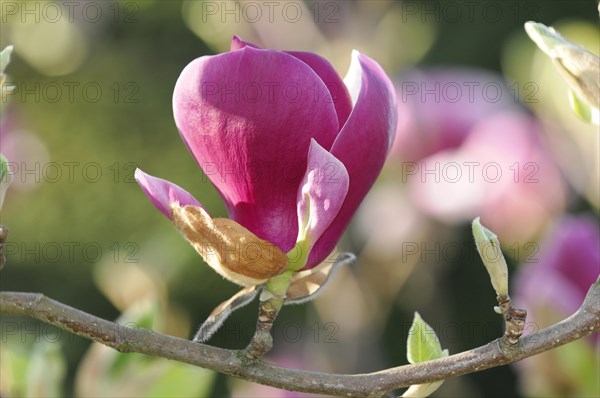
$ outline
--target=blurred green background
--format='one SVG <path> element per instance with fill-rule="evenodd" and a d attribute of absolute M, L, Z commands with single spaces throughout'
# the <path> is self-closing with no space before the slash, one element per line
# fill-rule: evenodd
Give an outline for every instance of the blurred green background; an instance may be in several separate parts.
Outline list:
<path fill-rule="evenodd" d="M 13 163 L 14 177 L 0 219 L 11 230 L 5 250 L 9 262 L 0 275 L 0 290 L 38 292 L 101 317 L 126 321 L 188 338 L 216 305 L 230 297 L 238 289 L 212 272 L 144 196 L 132 177 L 136 167 L 186 188 L 215 216 L 226 216 L 223 203 L 181 141 L 172 118 L 171 93 L 181 70 L 194 58 L 226 51 L 233 33 L 268 48 L 309 50 L 324 55 L 344 76 L 353 47 L 375 59 L 397 83 L 408 70 L 467 68 L 493 72 L 522 88 L 527 81 L 538 84 L 537 103 L 512 103 L 546 127 L 540 138 L 559 171 L 564 196 L 530 234 L 510 240 L 510 227 L 497 231 L 509 248 L 513 242 L 540 242 L 558 218 L 579 212 L 598 223 L 598 145 L 596 129 L 584 125 L 570 114 L 561 80 L 526 36 L 522 24 L 529 19 L 564 28 L 565 36 L 598 54 L 598 14 L 596 1 L 485 1 L 479 2 L 411 1 L 292 1 L 294 9 L 278 2 L 271 22 L 261 1 L 263 16 L 257 19 L 248 3 L 195 1 L 50 2 L 1 1 L 1 48 L 12 43 L 16 48 L 6 74 L 16 89 L 12 94 L 3 94 L 1 150 Z M 334 372 L 369 372 L 406 363 L 406 337 L 415 309 L 437 330 L 443 347 L 455 353 L 487 343 L 501 334 L 501 319 L 491 310 L 496 300 L 471 240 L 469 221 L 436 217 L 419 210 L 401 193 L 404 214 L 385 222 L 403 229 L 404 242 L 423 244 L 434 254 L 402 255 L 408 246 L 397 240 L 394 250 L 370 240 L 372 228 L 388 228 L 374 222 L 366 210 L 341 241 L 340 249 L 360 254 L 359 263 L 343 272 L 314 303 L 285 308 L 277 322 L 272 360 L 291 367 Z M 299 396 L 238 381 L 213 373 L 130 355 L 124 357 L 27 319 L 2 317 L 0 396 Z M 507 366 L 447 381 L 434 396 L 528 396 L 544 374 L 528 377 L 528 370 Z M 562 396 L 598 395 L 597 359 L 583 347 L 569 357 L 592 373 L 565 372 L 562 385 L 544 393 Z M 255 303 L 235 313 L 209 343 L 228 348 L 244 348 L 251 336 L 257 308 Z M 377 187 L 399 180 L 397 164 L 403 155 L 394 154 Z M 463 248 L 451 260 L 440 254 L 439 246 L 453 243 Z M 511 274 L 524 258 L 510 255 Z M 569 160 L 579 150 L 583 153 L 575 164 Z M 369 197 L 366 203 L 377 206 L 379 198 Z M 397 184 L 396 189 L 405 192 L 408 184 Z"/>

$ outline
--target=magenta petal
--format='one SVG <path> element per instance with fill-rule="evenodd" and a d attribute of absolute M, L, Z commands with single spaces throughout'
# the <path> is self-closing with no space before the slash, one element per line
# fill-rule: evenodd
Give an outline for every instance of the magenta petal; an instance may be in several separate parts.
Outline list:
<path fill-rule="evenodd" d="M 316 265 L 328 255 L 334 248 L 353 215 L 380 173 L 394 138 L 397 122 L 397 112 L 395 90 L 390 80 L 376 62 L 355 51 L 350 69 L 344 81 L 355 103 L 354 109 L 332 147 L 330 152 L 345 165 L 350 177 L 350 185 L 346 199 L 335 220 L 319 240 L 311 252 L 307 266 L 309 268 Z"/>
<path fill-rule="evenodd" d="M 247 46 L 254 48 L 260 49 L 261 48 L 257 45 L 253 43 L 242 40 L 241 38 L 236 35 L 234 35 L 231 42 L 230 47 L 230 51 L 233 51 L 241 49 Z"/>
<path fill-rule="evenodd" d="M 296 208 L 298 186 L 305 172 L 310 141 L 312 137 L 326 150 L 330 149 L 339 131 L 336 111 L 332 103 L 314 101 L 314 90 L 326 91 L 323 81 L 307 64 L 290 55 L 277 51 L 256 49 L 247 46 L 242 49 L 214 56 L 201 57 L 190 63 L 183 71 L 176 84 L 173 101 L 175 121 L 184 141 L 206 174 L 224 198 L 230 217 L 260 237 L 273 243 L 286 252 L 294 246 L 298 230 Z"/>
<path fill-rule="evenodd" d="M 191 194 L 182 188 L 168 181 L 147 174 L 138 168 L 135 172 L 134 176 L 143 191 L 155 206 L 166 216 L 172 220 L 171 211 L 171 205 L 176 202 L 181 206 L 189 205 L 202 206 Z"/>
<path fill-rule="evenodd" d="M 316 54 L 308 52 L 292 51 L 285 51 L 304 62 L 312 68 L 323 81 L 327 87 L 336 109 L 340 130 L 344 125 L 352 110 L 352 102 L 347 89 L 343 81 L 337 72 L 329 62 L 324 58 Z M 329 99 L 329 96 L 321 96 L 321 93 L 316 93 L 318 98 L 322 101 Z"/>
<path fill-rule="evenodd" d="M 304 236 L 307 236 L 310 242 L 316 242 L 330 225 L 337 215 L 346 197 L 349 184 L 349 176 L 343 163 L 337 159 L 323 148 L 313 139 L 309 149 L 307 170 L 298 192 L 298 223 L 306 229 Z M 299 238 L 304 234 L 300 231 Z"/>

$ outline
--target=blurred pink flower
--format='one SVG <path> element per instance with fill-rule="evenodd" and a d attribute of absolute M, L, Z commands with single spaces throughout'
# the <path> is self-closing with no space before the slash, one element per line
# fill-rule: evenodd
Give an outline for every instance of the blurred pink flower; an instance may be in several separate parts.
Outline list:
<path fill-rule="evenodd" d="M 545 327 L 558 320 L 564 319 L 575 312 L 581 305 L 590 287 L 597 279 L 600 273 L 600 229 L 597 221 L 594 217 L 578 216 L 565 216 L 542 241 L 539 254 L 535 256 L 536 263 L 529 265 L 522 265 L 514 280 L 516 295 L 516 299 L 520 306 L 529 309 L 528 321 L 539 323 L 538 327 Z"/>
<path fill-rule="evenodd" d="M 414 70 L 406 74 L 395 83 L 398 99 L 399 114 L 400 116 L 393 151 L 399 159 L 405 162 L 417 161 L 445 149 L 458 148 L 469 134 L 473 126 L 490 115 L 509 109 L 515 109 L 515 104 L 511 98 L 512 93 L 496 74 L 484 70 L 464 68 L 445 68 L 440 67 L 424 70 Z"/>
<path fill-rule="evenodd" d="M 299 220 L 307 223 L 312 246 L 306 267 L 316 266 L 333 250 L 354 213 L 379 174 L 392 143 L 397 123 L 395 91 L 389 79 L 377 63 L 358 52 L 353 53 L 351 68 L 343 82 L 329 62 L 316 54 L 306 52 L 265 50 L 234 37 L 229 53 L 197 58 L 183 70 L 176 85 L 173 99 L 174 117 L 182 138 L 201 167 L 223 197 L 230 217 L 259 237 L 276 245 L 284 252 L 291 251 L 299 238 Z M 198 203 L 186 191 L 166 181 L 151 177 L 139 171 L 135 175 L 144 191 L 158 208 L 169 218 L 171 203 L 190 204 Z M 308 207 L 311 218 L 306 220 Z"/>
<path fill-rule="evenodd" d="M 459 148 L 443 150 L 414 164 L 405 164 L 404 169 L 408 170 L 410 166 L 418 168 L 406 177 L 411 195 L 416 206 L 426 214 L 449 223 L 465 222 L 481 215 L 492 230 L 505 239 L 510 238 L 513 242 L 526 240 L 541 229 L 549 218 L 561 212 L 566 203 L 566 187 L 559 170 L 540 142 L 540 126 L 536 119 L 524 113 L 516 112 L 506 112 L 489 116 L 472 127 L 468 136 Z"/>
<path fill-rule="evenodd" d="M 461 223 L 479 216 L 501 237 L 515 242 L 527 240 L 540 231 L 546 222 L 564 209 L 566 198 L 566 187 L 563 177 L 543 143 L 541 124 L 534 118 L 520 109 L 514 87 L 507 87 L 497 75 L 482 70 L 435 68 L 424 72 L 411 72 L 396 84 L 400 117 L 393 151 L 394 155 L 388 164 L 401 183 L 406 183 L 411 204 L 423 214 L 449 224 Z"/>
<path fill-rule="evenodd" d="M 581 305 L 590 287 L 597 279 L 600 272 L 600 230 L 597 217 L 583 216 L 567 216 L 560 220 L 542 241 L 539 253 L 532 260 L 537 262 L 530 264 L 522 264 L 514 278 L 514 302 L 518 307 L 527 309 L 528 313 L 525 334 L 532 333 L 565 319 L 576 311 Z M 596 333 L 588 338 L 576 341 L 564 346 L 518 362 L 513 365 L 517 368 L 523 395 L 530 396 L 597 396 L 600 386 L 597 376 L 600 371 L 600 335 Z"/>
<path fill-rule="evenodd" d="M 7 158 L 9 166 L 9 173 L 13 173 L 13 180 L 10 186 L 10 192 L 21 191 L 30 191 L 34 189 L 43 181 L 42 174 L 42 170 L 47 166 L 50 161 L 50 154 L 44 141 L 36 133 L 26 130 L 20 128 L 21 121 L 14 105 L 10 105 L 3 110 L 0 120 L 0 152 Z M 6 197 L 10 198 L 11 194 Z"/>

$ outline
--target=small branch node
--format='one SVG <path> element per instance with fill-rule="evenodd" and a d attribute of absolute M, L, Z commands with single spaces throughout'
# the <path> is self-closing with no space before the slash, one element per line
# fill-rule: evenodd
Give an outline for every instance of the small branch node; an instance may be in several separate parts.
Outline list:
<path fill-rule="evenodd" d="M 527 311 L 523 309 L 518 309 L 513 307 L 510 297 L 506 295 L 496 297 L 499 304 L 500 313 L 503 315 L 505 323 L 505 337 L 510 344 L 513 345 L 517 344 L 524 330 L 527 316 Z"/>

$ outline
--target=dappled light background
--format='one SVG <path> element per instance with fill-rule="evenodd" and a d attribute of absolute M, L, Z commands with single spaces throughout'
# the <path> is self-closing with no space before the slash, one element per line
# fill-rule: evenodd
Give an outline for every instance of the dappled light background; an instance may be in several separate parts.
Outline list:
<path fill-rule="evenodd" d="M 522 24 L 530 19 L 555 27 L 568 39 L 600 54 L 597 2 L 593 1 L 305 1 L 69 1 L 2 1 L 0 46 L 16 46 L 7 74 L 14 92 L 2 94 L 0 151 L 9 159 L 14 176 L 0 218 L 10 231 L 0 289 L 38 292 L 106 319 L 188 338 L 215 307 L 238 290 L 213 272 L 144 196 L 132 176 L 136 166 L 186 188 L 216 217 L 227 216 L 223 203 L 180 139 L 173 120 L 171 98 L 179 73 L 194 58 L 226 51 L 234 34 L 264 47 L 313 51 L 329 59 L 343 77 L 350 63 L 350 53 L 354 48 L 378 61 L 396 85 L 399 113 L 397 138 L 380 179 L 365 200 L 339 247 L 358 254 L 358 264 L 340 270 L 325 292 L 309 304 L 285 307 L 274 325 L 275 348 L 266 359 L 286 367 L 337 373 L 370 372 L 406 363 L 406 338 L 415 310 L 438 332 L 442 346 L 454 354 L 486 343 L 502 335 L 501 317 L 494 313 L 495 296 L 470 234 L 470 221 L 476 217 L 498 234 L 509 263 L 516 306 L 529 309 L 529 333 L 566 317 L 576 309 L 600 270 L 598 211 L 600 204 L 599 130 L 578 120 L 568 105 L 567 87 L 550 62 L 527 37 Z M 0 391 L 1 396 L 184 396 L 291 397 L 304 395 L 260 386 L 182 364 L 115 351 L 27 319 L 5 317 L 1 320 Z M 598 338 L 580 341 L 530 360 L 446 381 L 433 396 L 598 396 Z M 253 334 L 257 308 L 256 302 L 233 314 L 209 344 L 236 349 L 245 347 Z"/>

